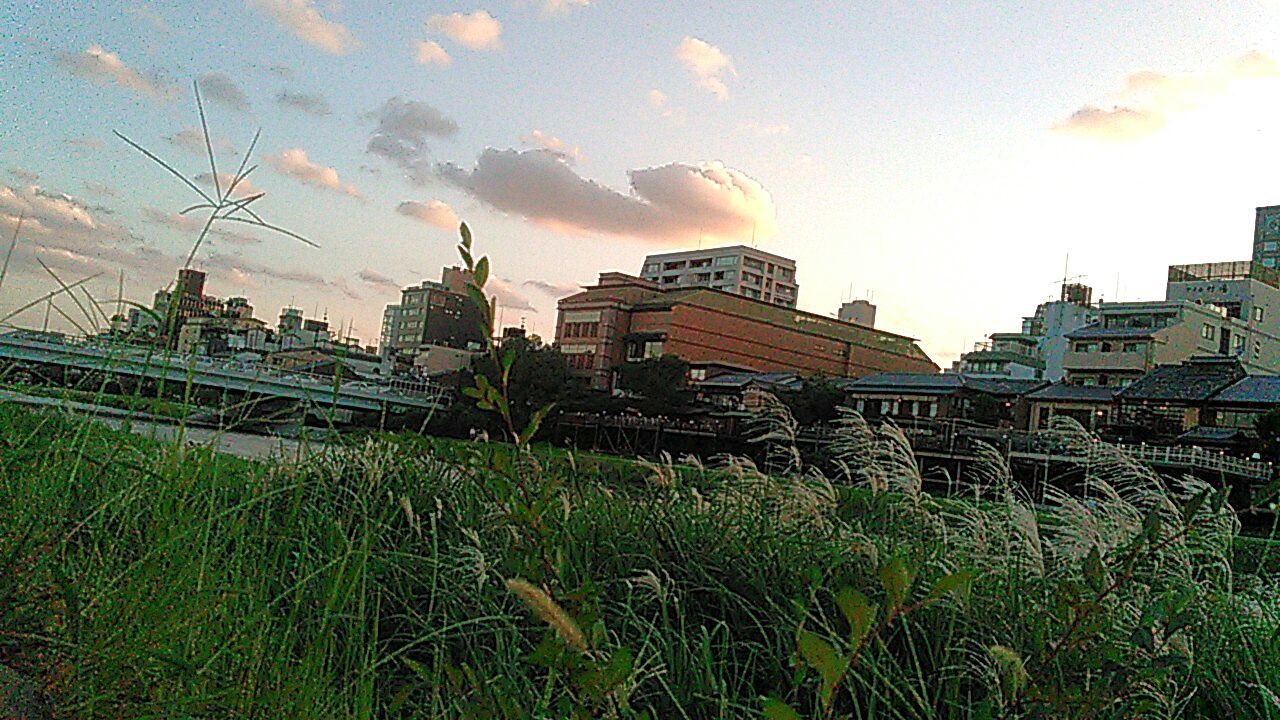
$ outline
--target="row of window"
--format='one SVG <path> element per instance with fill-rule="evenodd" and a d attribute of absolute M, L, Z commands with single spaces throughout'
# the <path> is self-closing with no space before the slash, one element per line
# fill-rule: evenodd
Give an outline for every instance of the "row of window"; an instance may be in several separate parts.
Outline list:
<path fill-rule="evenodd" d="M 855 409 L 862 414 L 866 414 L 868 407 L 875 410 L 878 402 L 878 411 L 880 416 L 899 416 L 908 415 L 912 417 L 926 417 L 933 418 L 937 416 L 938 406 L 936 402 L 914 400 L 910 401 L 890 400 L 871 401 L 860 399 L 855 402 Z"/>
<path fill-rule="evenodd" d="M 573 322 L 564 324 L 562 334 L 565 338 L 579 337 L 597 337 L 599 333 L 599 322 Z"/>
<path fill-rule="evenodd" d="M 1147 343 L 1143 342 L 1127 342 L 1119 343 L 1108 341 L 1104 341 L 1100 343 L 1090 342 L 1078 342 L 1074 344 L 1073 351 L 1079 353 L 1091 353 L 1099 351 L 1105 353 L 1119 352 L 1126 353 L 1140 353 L 1146 351 Z"/>
<path fill-rule="evenodd" d="M 570 369 L 592 369 L 595 365 L 595 352 L 584 353 L 570 354 L 565 356 L 566 366 Z"/>

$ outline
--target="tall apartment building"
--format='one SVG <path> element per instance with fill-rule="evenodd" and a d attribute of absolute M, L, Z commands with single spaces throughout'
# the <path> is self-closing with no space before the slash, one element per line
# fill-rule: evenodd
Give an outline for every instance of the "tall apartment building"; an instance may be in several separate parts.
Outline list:
<path fill-rule="evenodd" d="M 1265 206 L 1256 209 L 1253 252 L 1252 261 L 1263 268 L 1280 268 L 1280 206 Z"/>
<path fill-rule="evenodd" d="M 673 354 L 705 370 L 710 367 L 766 372 L 787 372 L 805 375 L 820 373 L 834 377 L 857 377 L 878 372 L 936 373 L 939 369 L 913 339 L 766 302 L 711 289 L 656 282 L 619 273 L 603 273 L 598 284 L 559 301 L 556 334 L 557 347 L 565 354 L 571 374 L 588 379 L 593 389 L 612 390 L 617 371 L 624 363 Z"/>
<path fill-rule="evenodd" d="M 1280 274 L 1270 268 L 1249 261 L 1170 266 L 1165 301 L 1100 304 L 1098 322 L 1067 336 L 1073 345 L 1066 359 L 1068 381 L 1074 384 L 1124 386 L 1151 369 L 1163 365 L 1176 365 L 1198 356 L 1235 357 L 1248 373 L 1274 374 L 1280 371 Z"/>
<path fill-rule="evenodd" d="M 464 350 L 481 347 L 485 340 L 482 328 L 480 311 L 463 291 L 467 273 L 457 268 L 444 268 L 441 282 L 424 281 L 419 285 L 403 288 L 399 304 L 388 305 L 384 311 L 381 344 L 384 352 L 415 353 L 424 346 L 437 345 Z"/>
<path fill-rule="evenodd" d="M 651 255 L 645 259 L 640 278 L 656 283 L 663 288 L 708 287 L 787 307 L 796 307 L 798 295 L 798 287 L 796 279 L 796 264 L 793 260 L 745 246 L 740 245 L 727 247 Z"/>
<path fill-rule="evenodd" d="M 962 356 L 955 368 L 960 374 L 977 377 L 1023 379 L 1041 379 L 1055 382 L 1065 376 L 1064 359 L 1070 346 L 1067 336 L 1095 321 L 1097 316 L 1092 304 L 1092 289 L 1082 284 L 1063 284 L 1059 300 L 1039 304 L 1033 316 L 1023 317 L 1021 333 L 995 333 L 989 336 L 988 341 Z"/>

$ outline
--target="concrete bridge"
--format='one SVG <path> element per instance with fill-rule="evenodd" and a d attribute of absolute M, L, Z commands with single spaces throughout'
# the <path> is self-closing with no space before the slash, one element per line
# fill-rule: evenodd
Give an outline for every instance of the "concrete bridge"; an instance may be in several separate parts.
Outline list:
<path fill-rule="evenodd" d="M 35 363 L 109 374 L 214 388 L 262 396 L 294 399 L 310 407 L 336 411 L 429 410 L 443 407 L 445 391 L 437 386 L 408 387 L 357 381 L 337 381 L 332 377 L 286 372 L 256 364 L 175 353 L 154 348 L 92 340 L 83 340 L 34 331 L 15 330 L 0 334 L 0 360 Z"/>

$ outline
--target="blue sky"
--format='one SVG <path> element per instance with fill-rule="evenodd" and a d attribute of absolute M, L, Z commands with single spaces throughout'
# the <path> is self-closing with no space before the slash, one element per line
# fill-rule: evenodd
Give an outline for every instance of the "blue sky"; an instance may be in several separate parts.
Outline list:
<path fill-rule="evenodd" d="M 1107 299 L 1159 299 L 1169 263 L 1247 258 L 1254 206 L 1280 202 L 1280 185 L 1271 169 L 1280 148 L 1280 76 L 1275 3 L 906 3 L 688 2 L 502 0 L 483 4 L 235 0 L 224 3 L 8 3 L 0 10 L 0 231 L 7 240 L 18 213 L 32 217 L 0 294 L 0 312 L 20 306 L 51 285 L 36 257 L 67 278 L 103 271 L 94 293 L 113 296 L 117 271 L 126 271 L 126 294 L 143 301 L 175 273 L 193 234 L 174 214 L 190 202 L 180 187 L 110 134 L 117 128 L 193 175 L 208 171 L 201 157 L 170 140 L 197 122 L 189 84 L 203 77 L 212 132 L 242 152 L 261 127 L 254 186 L 268 193 L 258 205 L 269 218 L 316 241 L 319 249 L 245 230 L 213 238 L 198 258 L 216 295 L 249 295 L 264 318 L 291 302 L 353 323 L 358 337 L 376 339 L 382 305 L 397 298 L 393 287 L 433 277 L 454 259 L 453 215 L 470 222 L 500 276 L 504 320 L 551 335 L 556 295 L 607 270 L 637 271 L 646 252 L 749 241 L 798 260 L 801 307 L 830 314 L 849 293 L 878 302 L 881 327 L 917 337 L 941 364 L 987 333 L 1011 329 L 1054 291 L 1065 260 Z M 327 114 L 306 113 L 278 102 L 282 92 L 328 106 Z"/>

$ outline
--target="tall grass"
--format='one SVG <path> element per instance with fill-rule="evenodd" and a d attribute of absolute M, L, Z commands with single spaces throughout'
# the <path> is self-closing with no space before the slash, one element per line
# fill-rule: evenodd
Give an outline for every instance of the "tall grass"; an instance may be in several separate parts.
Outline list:
<path fill-rule="evenodd" d="M 967 478 L 968 499 L 937 499 L 922 493 L 909 448 L 891 428 L 872 428 L 850 413 L 832 452 L 849 470 L 831 479 L 802 467 L 781 447 L 782 471 L 768 475 L 744 461 L 624 466 L 547 453 L 512 454 L 412 438 L 370 439 L 323 449 L 300 463 L 254 462 L 149 440 L 79 420 L 0 405 L 0 662 L 38 679 L 63 717 L 743 718 L 770 717 L 1280 717 L 1280 596 L 1274 581 L 1232 566 L 1235 517 L 1194 480 L 1161 478 L 1068 426 L 1059 430 L 1076 451 L 1092 453 L 1088 500 L 1061 492 L 1034 508 L 1011 483 L 997 454 Z M 846 600 L 855 592 L 878 610 L 855 647 Z M 824 644 L 845 662 L 832 690 L 813 654 Z M 511 504 L 512 463 L 534 487 L 538 503 Z M 963 589 L 946 585 L 961 570 L 971 575 Z"/>

